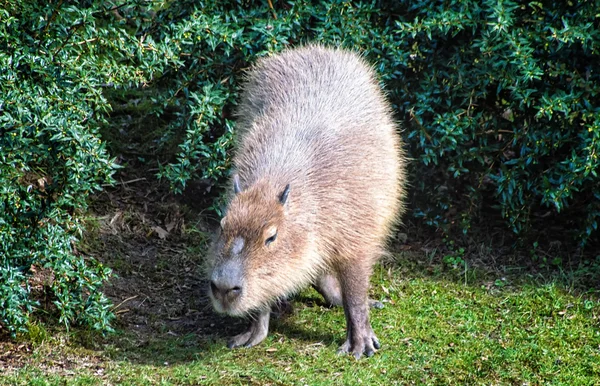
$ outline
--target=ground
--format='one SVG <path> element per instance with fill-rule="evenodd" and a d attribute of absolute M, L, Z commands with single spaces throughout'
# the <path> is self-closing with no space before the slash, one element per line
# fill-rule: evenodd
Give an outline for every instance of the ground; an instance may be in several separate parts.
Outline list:
<path fill-rule="evenodd" d="M 152 169 L 137 173 L 127 169 L 117 175 L 118 184 L 95 197 L 88 219 L 88 233 L 79 247 L 80 253 L 96 257 L 115 271 L 104 290 L 114 303 L 116 333 L 103 336 L 89 332 L 35 324 L 29 336 L 0 342 L 0 385 L 152 385 L 157 384 L 210 385 L 427 384 L 538 384 L 593 385 L 600 379 L 600 340 L 598 295 L 587 279 L 597 273 L 592 262 L 574 270 L 494 261 L 499 251 L 484 243 L 465 251 L 448 250 L 443 242 L 422 235 L 408 222 L 390 244 L 391 255 L 378 266 L 372 280 L 371 296 L 385 304 L 383 310 L 373 310 L 370 318 L 383 347 L 374 357 L 356 361 L 350 356 L 338 356 L 335 349 L 344 341 L 345 327 L 343 310 L 327 308 L 314 290 L 305 290 L 293 300 L 293 310 L 275 316 L 268 339 L 252 349 L 229 350 L 224 346 L 228 337 L 243 330 L 246 321 L 216 315 L 210 308 L 201 266 L 214 222 L 193 197 L 201 197 L 201 185 L 182 197 L 172 195 L 154 179 Z"/>

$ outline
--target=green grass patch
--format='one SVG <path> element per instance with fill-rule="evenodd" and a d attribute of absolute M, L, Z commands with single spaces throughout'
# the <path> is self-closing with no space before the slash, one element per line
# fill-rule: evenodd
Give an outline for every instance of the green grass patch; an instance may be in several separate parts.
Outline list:
<path fill-rule="evenodd" d="M 35 354 L 52 348 L 52 341 L 33 348 L 33 360 L 26 366 L 0 378 L 2 384 L 31 385 L 91 385 L 102 384 L 139 385 L 305 385 L 357 384 L 374 385 L 412 384 L 534 384 L 593 385 L 600 379 L 600 331 L 598 324 L 600 306 L 595 294 L 570 291 L 553 282 L 541 283 L 530 278 L 518 284 L 491 279 L 465 285 L 462 274 L 442 273 L 408 275 L 398 268 L 378 270 L 373 279 L 372 296 L 384 301 L 385 308 L 371 312 L 372 325 L 384 347 L 373 357 L 355 361 L 351 356 L 336 356 L 336 349 L 344 340 L 345 324 L 342 310 L 322 307 L 317 293 L 309 289 L 296 297 L 294 314 L 273 321 L 270 335 L 264 343 L 251 349 L 229 350 L 224 346 L 227 337 L 219 333 L 204 335 L 171 336 L 166 333 L 141 343 L 132 332 L 122 331 L 100 345 L 96 352 L 100 357 L 89 367 L 82 361 L 66 369 L 43 369 L 44 355 Z M 57 345 L 57 349 L 76 356 L 77 349 Z"/>

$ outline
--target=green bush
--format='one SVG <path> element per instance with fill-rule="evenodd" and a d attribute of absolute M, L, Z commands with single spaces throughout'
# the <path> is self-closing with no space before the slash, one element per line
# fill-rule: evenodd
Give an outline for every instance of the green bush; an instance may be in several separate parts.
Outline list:
<path fill-rule="evenodd" d="M 176 161 L 160 171 L 178 191 L 190 178 L 202 177 L 220 181 L 230 166 L 226 151 L 232 145 L 231 111 L 235 106 L 244 69 L 257 58 L 289 46 L 313 40 L 360 50 L 376 65 L 405 130 L 415 164 L 412 187 L 429 199 L 413 208 L 414 214 L 437 227 L 454 227 L 467 232 L 473 220 L 486 216 L 484 209 L 491 206 L 504 217 L 509 228 L 519 235 L 546 223 L 550 215 L 583 244 L 596 235 L 600 213 L 600 192 L 598 174 L 600 143 L 599 75 L 594 65 L 599 62 L 600 27 L 593 2 L 561 2 L 462 1 L 334 2 L 276 2 L 272 11 L 265 2 L 238 1 L 224 5 L 220 2 L 180 2 L 157 14 L 152 28 L 154 38 L 182 58 L 182 67 L 168 73 L 169 98 L 182 97 L 178 125 L 187 128 Z"/>
<path fill-rule="evenodd" d="M 103 183 L 110 183 L 116 166 L 99 138 L 98 129 L 110 107 L 102 92 L 103 84 L 126 85 L 144 80 L 135 57 L 138 45 L 124 25 L 108 24 L 110 10 L 101 3 L 76 6 L 61 2 L 29 1 L 4 1 L 0 9 L 0 142 L 0 328 L 11 333 L 26 331 L 31 313 L 38 306 L 31 292 L 31 280 L 34 270 L 47 276 L 43 281 L 47 298 L 52 300 L 53 308 L 45 311 L 55 316 L 66 326 L 75 323 L 101 330 L 110 329 L 110 304 L 99 289 L 111 271 L 93 259 L 79 254 L 74 247 L 83 230 L 82 217 L 87 207 L 86 200 L 92 192 L 100 190 Z"/>
<path fill-rule="evenodd" d="M 407 12 L 396 24 L 396 36 L 408 58 L 394 64 L 404 69 L 397 79 L 395 96 L 410 123 L 409 137 L 416 150 L 414 155 L 424 163 L 445 172 L 444 190 L 438 192 L 438 209 L 448 209 L 457 202 L 453 190 L 469 198 L 463 208 L 463 229 L 468 229 L 469 221 L 486 200 L 493 201 L 514 233 L 542 232 L 550 219 L 558 220 L 562 232 L 569 232 L 584 245 L 593 236 L 597 237 L 600 214 L 600 179 L 598 175 L 600 160 L 600 76 L 595 65 L 600 61 L 600 31 L 597 8 L 593 3 L 552 1 L 522 3 L 509 1 L 449 2 L 442 6 L 432 1 L 405 2 Z M 435 209 L 416 212 L 434 222 L 439 219 L 440 211 Z M 428 181 L 420 181 L 418 188 L 426 192 Z"/>

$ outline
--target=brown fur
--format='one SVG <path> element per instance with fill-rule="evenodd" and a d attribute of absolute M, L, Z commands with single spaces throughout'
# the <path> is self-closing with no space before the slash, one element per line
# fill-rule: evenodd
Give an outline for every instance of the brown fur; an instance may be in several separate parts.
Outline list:
<path fill-rule="evenodd" d="M 233 303 L 221 304 L 213 298 L 216 309 L 236 316 L 258 311 L 263 315 L 275 300 L 288 295 L 328 275 L 339 281 L 340 294 L 332 294 L 343 300 L 348 322 L 348 342 L 343 351 L 372 354 L 372 349 L 361 347 L 361 338 L 378 344 L 368 321 L 368 311 L 363 310 L 367 300 L 368 279 L 374 263 L 384 253 L 386 241 L 403 210 L 405 159 L 395 123 L 372 70 L 359 56 L 351 52 L 312 45 L 288 51 L 260 61 L 250 71 L 238 114 L 239 139 L 233 161 L 241 192 L 232 196 L 222 223 L 222 232 L 215 244 L 210 267 L 211 272 L 227 261 L 236 261 L 241 267 L 241 294 Z M 284 205 L 280 203 L 281 194 L 289 183 L 289 195 Z M 277 234 L 275 241 L 264 245 L 275 230 Z M 231 247 L 237 237 L 238 249 Z"/>

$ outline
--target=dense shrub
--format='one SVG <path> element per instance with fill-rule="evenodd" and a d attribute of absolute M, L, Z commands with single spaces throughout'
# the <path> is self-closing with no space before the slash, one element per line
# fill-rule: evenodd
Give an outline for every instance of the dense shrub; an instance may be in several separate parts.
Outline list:
<path fill-rule="evenodd" d="M 446 2 L 443 6 L 435 1 L 406 2 L 406 14 L 396 22 L 396 35 L 409 57 L 398 65 L 405 68 L 395 83 L 397 101 L 403 104 L 403 112 L 411 121 L 409 137 L 416 148 L 415 156 L 426 165 L 432 164 L 449 174 L 437 201 L 448 209 L 456 197 L 448 192 L 457 191 L 468 196 L 466 208 L 479 208 L 490 193 L 510 228 L 519 234 L 530 229 L 540 233 L 551 218 L 560 221 L 561 232 L 571 232 L 582 243 L 597 235 L 600 216 L 600 179 L 598 175 L 600 160 L 600 75 L 596 66 L 600 59 L 600 29 L 596 7 L 593 3 L 552 1 L 523 3 L 506 1 L 462 2 Z M 468 221 L 473 213 L 463 207 L 464 227 L 468 229 Z M 436 221 L 427 211 L 417 213 Z M 425 190 L 426 181 L 418 187 Z"/>
<path fill-rule="evenodd" d="M 98 135 L 97 128 L 110 107 L 102 94 L 102 85 L 137 83 L 143 80 L 133 57 L 138 43 L 125 31 L 101 21 L 110 12 L 101 5 L 75 6 L 59 2 L 31 1 L 4 1 L 0 10 L 0 178 L 0 329 L 14 334 L 26 330 L 31 312 L 37 305 L 30 291 L 33 272 L 38 272 L 39 282 L 54 307 L 46 312 L 57 315 L 60 322 L 67 326 L 76 323 L 102 330 L 108 329 L 111 316 L 109 303 L 99 289 L 111 271 L 93 259 L 77 253 L 75 245 L 83 230 L 82 219 L 90 193 L 101 189 L 101 184 L 110 182 L 115 166 Z"/>
<path fill-rule="evenodd" d="M 152 27 L 155 40 L 164 42 L 183 59 L 181 71 L 169 74 L 170 98 L 180 96 L 184 106 L 177 122 L 187 130 L 176 161 L 160 172 L 178 189 L 194 175 L 219 180 L 229 168 L 227 152 L 232 142 L 231 112 L 244 69 L 256 58 L 295 44 L 313 40 L 362 50 L 377 67 L 401 119 L 414 158 L 420 162 L 415 167 L 414 189 L 427 193 L 428 202 L 419 202 L 413 212 L 432 225 L 446 227 L 453 223 L 466 232 L 481 213 L 482 206 L 497 208 L 512 231 L 522 234 L 541 218 L 554 217 L 583 244 L 597 231 L 600 214 L 600 187 L 598 173 L 600 142 L 599 74 L 594 64 L 599 62 L 600 28 L 593 3 L 556 1 L 521 3 L 508 1 L 402 1 L 394 2 L 276 2 L 272 10 L 263 2 L 181 2 L 158 14 Z"/>

